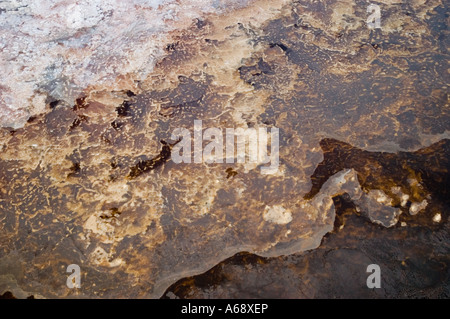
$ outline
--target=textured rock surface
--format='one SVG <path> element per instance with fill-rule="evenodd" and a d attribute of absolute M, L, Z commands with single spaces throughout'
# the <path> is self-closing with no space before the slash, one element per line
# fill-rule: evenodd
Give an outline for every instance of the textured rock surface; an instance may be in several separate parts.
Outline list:
<path fill-rule="evenodd" d="M 348 193 L 333 199 L 337 212 L 333 231 L 325 236 L 319 248 L 306 252 L 271 258 L 265 258 L 246 253 L 240 253 L 228 259 L 201 275 L 184 279 L 169 287 L 163 297 L 168 298 L 448 298 L 450 294 L 449 276 L 450 250 L 448 212 L 450 208 L 450 176 L 447 171 L 450 164 L 450 139 L 418 152 L 394 154 L 365 152 L 335 140 L 326 140 L 321 143 L 324 153 L 324 160 L 318 167 L 313 175 L 313 192 L 334 172 L 348 166 L 356 171 L 364 189 L 375 189 L 393 200 L 393 205 L 402 211 L 397 224 L 393 227 L 387 228 L 370 222 L 373 217 L 358 209 Z M 426 211 L 413 216 L 408 214 L 408 208 L 413 202 L 403 203 L 396 188 L 409 189 L 411 185 L 408 175 L 411 169 L 420 171 L 422 179 L 410 192 L 415 197 L 425 190 L 432 195 L 432 204 Z M 381 289 L 367 289 L 366 282 L 368 276 L 367 265 L 377 263 L 381 269 Z M 436 219 L 444 211 L 447 219 Z M 378 167 L 369 173 L 365 167 Z M 391 187 L 394 182 L 397 186 Z"/>
<path fill-rule="evenodd" d="M 438 213 L 431 189 L 423 186 L 423 167 L 404 161 L 402 171 L 380 180 L 379 173 L 397 166 L 370 160 L 361 167 L 346 164 L 349 160 L 340 144 L 328 144 L 330 136 L 359 148 L 358 152 L 416 150 L 448 137 L 449 126 L 446 9 L 440 0 L 404 2 L 383 1 L 383 30 L 369 30 L 365 24 L 367 1 L 340 1 L 258 1 L 242 8 L 218 7 L 219 13 L 202 13 L 201 6 L 182 11 L 189 2 L 174 3 L 186 17 L 165 21 L 164 16 L 170 13 L 171 5 L 144 9 L 135 0 L 133 9 L 140 18 L 133 24 L 134 15 L 128 13 L 115 20 L 106 15 L 102 21 L 95 18 L 108 10 L 79 2 L 90 19 L 69 21 L 77 30 L 67 34 L 60 49 L 51 33 L 29 38 L 52 42 L 58 50 L 38 55 L 72 62 L 53 67 L 33 59 L 1 64 L 10 71 L 0 89 L 3 126 L 13 122 L 17 129 L 1 128 L 0 185 L 0 293 L 9 290 L 17 296 L 54 297 L 160 297 L 169 285 L 184 277 L 199 274 L 238 252 L 246 251 L 269 257 L 317 248 L 325 234 L 333 229 L 335 214 L 334 197 L 347 194 L 354 205 L 374 223 L 396 228 L 411 207 L 415 218 L 441 213 L 443 222 L 447 221 L 448 207 Z M 192 130 L 195 119 L 202 119 L 204 128 L 280 128 L 280 169 L 276 174 L 262 175 L 257 164 L 175 164 L 169 157 L 173 143 L 170 135 L 177 127 Z M 125 24 L 112 38 L 129 37 L 132 44 L 111 51 L 108 29 L 96 40 L 100 47 L 92 52 L 76 37 L 90 36 L 116 20 Z M 82 289 L 70 289 L 65 286 L 68 264 L 79 264 L 82 270 Z M 327 145 L 338 152 L 333 161 L 322 164 Z M 448 174 L 445 158 L 435 157 L 437 168 Z M 164 19 L 167 30 L 152 30 L 150 25 Z M 234 3 L 236 7 L 246 2 L 210 2 L 214 5 Z M 21 70 L 20 63 L 42 69 Z M 14 8 L 0 15 L 14 16 Z M 52 73 L 42 82 L 44 69 Z M 406 197 L 416 206 L 402 204 Z M 59 30 L 59 21 L 56 16 L 54 27 Z M 33 116 L 22 126 L 30 111 Z M 41 19 L 32 15 L 27 22 Z M 68 50 L 68 44 L 81 46 Z M 321 168 L 330 171 L 320 176 Z"/>
<path fill-rule="evenodd" d="M 85 0 L 81 1 L 69 0 L 18 0 L 10 1 L 0 1 L 0 59 L 1 63 L 0 96 L 0 126 L 22 127 L 29 117 L 43 112 L 49 103 L 60 103 L 71 105 L 87 91 L 100 89 L 121 90 L 135 87 L 137 82 L 145 79 L 152 70 L 157 59 L 163 55 L 165 46 L 171 42 L 172 33 L 191 24 L 193 19 L 212 12 L 221 13 L 247 5 L 249 0 L 212 0 L 190 1 L 158 0 L 131 0 L 127 1 L 109 0 Z"/>

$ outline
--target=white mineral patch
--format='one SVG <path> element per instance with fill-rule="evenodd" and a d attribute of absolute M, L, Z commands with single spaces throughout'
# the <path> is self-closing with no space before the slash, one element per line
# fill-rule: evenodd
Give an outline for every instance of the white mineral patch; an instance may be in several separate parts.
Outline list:
<path fill-rule="evenodd" d="M 415 202 L 411 204 L 411 206 L 409 210 L 410 215 L 415 215 L 421 211 L 422 210 L 426 208 L 428 204 L 427 200 L 423 200 L 423 201 L 419 203 Z"/>
<path fill-rule="evenodd" d="M 284 225 L 282 224 L 287 224 L 292 221 L 292 216 L 291 212 L 280 205 L 276 205 L 274 206 L 266 206 L 263 216 L 264 220 L 268 222 L 279 224 Z"/>
<path fill-rule="evenodd" d="M 369 191 L 369 196 L 370 196 L 375 199 L 379 203 L 387 205 L 391 205 L 392 203 L 392 199 L 387 196 L 382 190 L 373 190 Z"/>
<path fill-rule="evenodd" d="M 165 46 L 171 41 L 169 32 L 186 28 L 203 15 L 212 12 L 222 13 L 228 8 L 245 6 L 250 1 L 228 0 L 179 0 L 20 0 L 8 1 L 0 0 L 0 126 L 18 128 L 24 125 L 29 116 L 43 112 L 49 101 L 60 100 L 71 106 L 86 88 L 113 90 L 133 89 L 136 82 L 144 79 L 152 71 L 157 59 L 163 55 Z"/>
<path fill-rule="evenodd" d="M 406 206 L 409 199 L 409 195 L 405 194 L 404 193 L 401 197 L 401 206 L 404 207 Z"/>
<path fill-rule="evenodd" d="M 432 220 L 437 223 L 441 222 L 441 215 L 442 214 L 439 213 L 435 214 L 435 215 Z"/>
<path fill-rule="evenodd" d="M 396 186 L 391 188 L 392 193 L 393 193 L 399 196 L 400 202 L 401 200 L 401 205 L 402 207 L 406 207 L 408 201 L 410 196 L 407 194 L 405 194 L 402 192 L 400 187 Z"/>

